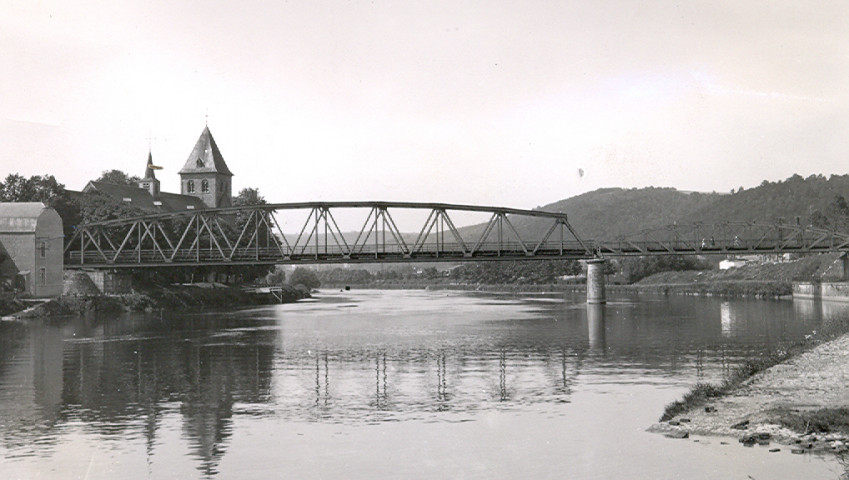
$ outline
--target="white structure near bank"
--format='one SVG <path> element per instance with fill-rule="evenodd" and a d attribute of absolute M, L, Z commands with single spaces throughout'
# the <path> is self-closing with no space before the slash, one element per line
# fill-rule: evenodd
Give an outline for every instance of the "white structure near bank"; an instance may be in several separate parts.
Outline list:
<path fill-rule="evenodd" d="M 63 287 L 63 223 L 57 212 L 39 202 L 30 203 L 0 203 L 0 280 L 26 296 L 37 297 L 51 297 L 61 295 Z"/>

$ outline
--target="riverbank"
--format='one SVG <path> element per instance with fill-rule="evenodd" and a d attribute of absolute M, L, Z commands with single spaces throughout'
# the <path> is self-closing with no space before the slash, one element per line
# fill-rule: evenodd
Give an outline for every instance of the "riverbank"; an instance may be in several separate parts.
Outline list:
<path fill-rule="evenodd" d="M 779 351 L 767 358 L 756 360 L 745 366 L 723 385 L 698 384 L 680 401 L 670 405 L 660 423 L 652 426 L 649 430 L 684 439 L 689 434 L 730 436 L 737 437 L 746 447 L 756 444 L 767 445 L 772 441 L 788 446 L 793 453 L 820 452 L 849 453 L 849 333 L 811 348 L 803 344 Z M 758 361 L 763 365 L 783 360 L 759 372 Z M 816 342 L 812 336 L 807 342 Z"/>
<path fill-rule="evenodd" d="M 89 292 L 83 293 L 66 291 L 62 296 L 27 309 L 6 315 L 18 319 L 68 315 L 84 315 L 129 312 L 185 311 L 195 309 L 221 308 L 282 303 L 290 303 L 311 296 L 306 289 L 286 285 L 282 285 L 282 300 L 270 294 L 254 293 L 246 292 L 237 287 L 214 283 L 197 283 L 185 285 L 163 285 L 151 284 L 135 285 L 131 294 L 107 295 Z"/>

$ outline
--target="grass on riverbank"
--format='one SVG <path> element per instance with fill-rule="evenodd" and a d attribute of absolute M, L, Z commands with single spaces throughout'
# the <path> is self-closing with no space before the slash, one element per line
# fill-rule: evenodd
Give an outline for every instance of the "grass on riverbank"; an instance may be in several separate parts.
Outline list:
<path fill-rule="evenodd" d="M 711 400 L 728 394 L 754 375 L 782 362 L 795 355 L 810 348 L 798 343 L 799 350 L 793 349 L 780 349 L 745 362 L 733 370 L 731 374 L 719 385 L 701 382 L 694 385 L 688 393 L 681 399 L 666 406 L 660 422 L 668 421 L 681 414 L 696 408 L 706 405 Z"/>
<path fill-rule="evenodd" d="M 793 411 L 784 409 L 773 411 L 770 422 L 779 424 L 789 429 L 802 434 L 821 433 L 834 433 L 849 434 L 849 408 L 826 408 L 810 411 Z"/>
<path fill-rule="evenodd" d="M 668 421 L 681 414 L 706 405 L 712 400 L 729 394 L 758 373 L 812 349 L 817 346 L 849 332 L 849 318 L 841 318 L 823 326 L 819 332 L 814 332 L 802 340 L 785 345 L 746 361 L 735 369 L 723 382 L 718 385 L 707 383 L 698 383 L 680 400 L 673 402 L 666 406 L 660 422 Z M 795 428 L 791 425 L 799 426 L 808 421 L 824 422 L 835 430 L 845 424 L 849 424 L 849 417 L 841 418 L 839 412 L 814 411 L 810 412 L 789 412 L 777 416 L 777 421 L 787 417 L 788 427 L 800 433 L 807 433 L 800 429 Z M 789 414 L 796 414 L 796 418 Z"/>

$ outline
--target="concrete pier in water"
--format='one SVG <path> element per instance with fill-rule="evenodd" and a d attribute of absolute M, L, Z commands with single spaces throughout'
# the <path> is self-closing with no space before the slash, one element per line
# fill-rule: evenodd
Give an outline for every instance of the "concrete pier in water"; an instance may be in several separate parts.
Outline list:
<path fill-rule="evenodd" d="M 606 303 L 605 281 L 604 274 L 605 259 L 593 259 L 587 261 L 587 304 L 602 304 Z"/>

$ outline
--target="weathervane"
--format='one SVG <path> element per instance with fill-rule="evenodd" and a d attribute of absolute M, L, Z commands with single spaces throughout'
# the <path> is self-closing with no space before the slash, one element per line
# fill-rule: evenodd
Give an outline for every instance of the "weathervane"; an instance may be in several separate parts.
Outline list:
<path fill-rule="evenodd" d="M 152 140 L 156 139 L 156 137 L 153 137 L 152 134 L 152 130 L 153 129 L 149 130 L 149 135 L 147 138 L 148 142 L 149 152 L 152 151 Z"/>

